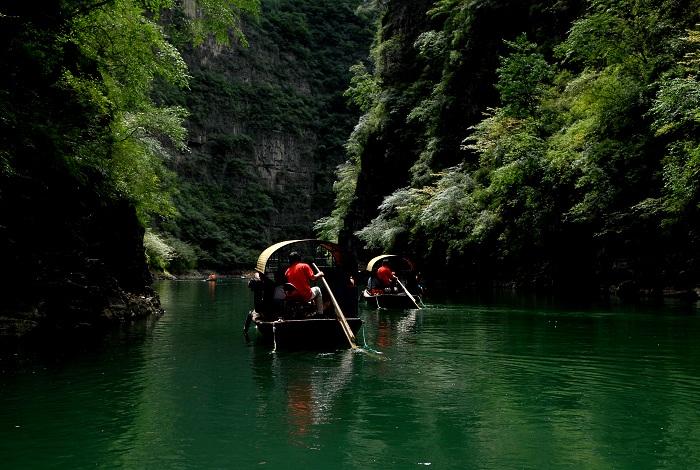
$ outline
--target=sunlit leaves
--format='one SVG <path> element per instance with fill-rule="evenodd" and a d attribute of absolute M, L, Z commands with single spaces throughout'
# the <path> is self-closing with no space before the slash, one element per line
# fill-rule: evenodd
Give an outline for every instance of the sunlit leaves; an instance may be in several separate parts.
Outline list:
<path fill-rule="evenodd" d="M 407 228 L 415 224 L 415 218 L 423 204 L 423 198 L 421 192 L 410 188 L 404 188 L 398 190 L 386 197 L 380 206 L 380 215 L 367 226 L 355 234 L 366 243 L 368 248 L 380 248 L 391 249 L 397 237 L 405 232 Z"/>
<path fill-rule="evenodd" d="M 350 160 L 338 166 L 336 173 L 337 179 L 333 186 L 334 191 L 336 195 L 336 206 L 331 215 L 323 218 L 315 222 L 314 227 L 320 239 L 336 242 L 338 241 L 338 237 L 351 202 L 354 198 L 357 179 L 359 171 L 359 166 L 354 161 Z"/>
<path fill-rule="evenodd" d="M 81 60 L 65 69 L 57 86 L 70 91 L 92 109 L 100 112 L 105 126 L 113 134 L 104 137 L 107 142 L 89 141 L 75 143 L 74 161 L 87 168 L 97 167 L 107 177 L 113 193 L 119 197 L 125 197 L 135 205 L 140 218 L 144 220 L 154 213 L 171 216 L 175 211 L 169 199 L 173 187 L 171 177 L 163 167 L 163 160 L 168 158 L 168 146 L 184 151 L 186 134 L 182 122 L 187 113 L 182 107 L 156 107 L 152 101 L 153 86 L 155 79 L 185 88 L 189 79 L 186 64 L 157 21 L 163 11 L 178 7 L 170 0 L 150 0 L 143 2 L 131 0 L 117 0 L 76 7 L 66 34 L 61 39 L 65 48 L 78 51 Z M 201 42 L 208 32 L 225 44 L 232 28 L 240 34 L 237 23 L 242 12 L 257 13 L 258 2 L 251 0 L 203 0 L 186 4 L 197 8 L 197 12 L 188 12 L 195 42 Z"/>
<path fill-rule="evenodd" d="M 150 230 L 146 230 L 144 237 L 144 246 L 149 264 L 161 270 L 165 270 L 175 256 L 175 252 L 173 248 L 166 243 L 162 238 Z"/>
<path fill-rule="evenodd" d="M 66 71 L 62 83 L 64 87 L 71 87 L 78 95 L 99 105 L 112 122 L 112 146 L 97 166 L 108 176 L 115 194 L 128 199 L 135 205 L 140 218 L 145 219 L 152 213 L 171 215 L 175 212 L 169 199 L 170 184 L 161 161 L 168 156 L 163 144 L 170 143 L 182 149 L 186 133 L 182 125 L 182 120 L 186 113 L 182 108 L 155 108 L 151 101 L 152 84 L 156 77 L 182 87 L 187 82 L 187 68 L 179 53 L 167 40 L 161 28 L 146 17 L 138 3 L 124 0 L 74 16 L 71 33 L 64 39 L 79 49 L 83 57 L 93 63 L 97 73 L 76 75 Z M 84 161 L 91 165 L 97 162 Z"/>
<path fill-rule="evenodd" d="M 192 36 L 196 45 L 203 42 L 210 33 L 219 43 L 228 45 L 232 31 L 241 43 L 245 45 L 247 43 L 240 26 L 240 17 L 242 13 L 249 13 L 256 16 L 259 12 L 259 0 L 196 0 L 196 13 L 189 15 Z"/>
<path fill-rule="evenodd" d="M 523 33 L 514 41 L 505 41 L 513 51 L 506 57 L 501 57 L 501 66 L 496 70 L 499 79 L 495 87 L 500 92 L 501 100 L 504 111 L 515 116 L 522 116 L 530 113 L 538 102 L 541 95 L 545 93 L 547 84 L 555 74 L 555 68 L 546 61 L 542 54 L 536 52 L 536 45 L 527 41 L 526 37 Z"/>
<path fill-rule="evenodd" d="M 114 141 L 111 158 L 105 164 L 105 170 L 113 182 L 117 195 L 134 203 L 141 218 L 145 218 L 152 214 L 160 214 L 166 216 L 173 216 L 176 212 L 170 200 L 170 196 L 173 189 L 173 176 L 162 164 L 161 160 L 165 152 L 160 141 L 153 137 L 145 134 L 136 137 Z M 124 133 L 128 129 L 123 128 L 114 130 L 116 135 Z M 116 122 L 115 126 L 120 127 Z"/>
<path fill-rule="evenodd" d="M 700 205 L 700 140 L 697 136 L 700 128 L 700 84 L 697 80 L 698 66 L 700 62 L 700 53 L 697 48 L 700 43 L 700 34 L 696 31 L 689 31 L 687 36 L 682 38 L 692 48 L 679 63 L 684 66 L 685 72 L 683 77 L 670 78 L 662 82 L 651 110 L 655 119 L 653 126 L 659 136 L 673 137 L 667 148 L 663 171 L 666 208 L 669 214 L 668 221 L 681 219 L 685 213 L 693 213 Z"/>
<path fill-rule="evenodd" d="M 668 203 L 668 210 L 676 216 L 683 214 L 688 208 L 700 207 L 700 146 L 695 142 L 680 142 L 670 148 L 664 163 L 664 177 L 669 194 Z"/>
<path fill-rule="evenodd" d="M 367 71 L 364 64 L 355 64 L 349 69 L 353 74 L 351 81 L 351 87 L 344 92 L 343 96 L 348 97 L 350 101 L 358 106 L 362 112 L 367 112 L 377 102 L 379 91 L 379 87 L 374 76 Z"/>
<path fill-rule="evenodd" d="M 557 49 L 560 54 L 568 60 L 582 63 L 587 67 L 604 68 L 608 66 L 622 66 L 626 72 L 639 77 L 652 76 L 660 69 L 672 65 L 673 55 L 680 45 L 678 39 L 680 22 L 673 15 L 678 14 L 679 2 L 673 0 L 593 0 L 587 14 L 575 21 L 568 38 Z"/>
<path fill-rule="evenodd" d="M 356 233 L 356 236 L 365 242 L 367 248 L 377 250 L 391 249 L 394 245 L 395 240 L 398 235 L 406 231 L 406 227 L 401 224 L 397 219 L 388 217 L 381 215 L 372 220 L 371 223 Z"/>
<path fill-rule="evenodd" d="M 651 111 L 657 119 L 654 124 L 658 134 L 667 134 L 687 124 L 700 123 L 700 83 L 691 78 L 677 78 L 664 82 L 657 95 L 654 105 L 651 109 Z"/>
<path fill-rule="evenodd" d="M 430 229 L 448 226 L 457 222 L 462 214 L 471 213 L 474 209 L 474 204 L 470 194 L 477 184 L 471 176 L 460 167 L 447 168 L 440 176 L 440 178 L 436 183 L 433 191 L 426 190 L 428 201 L 419 218 L 421 225 Z"/>
<path fill-rule="evenodd" d="M 381 214 L 356 235 L 372 247 L 390 248 L 398 237 L 408 233 L 428 232 L 429 236 L 436 236 L 462 239 L 460 243 L 451 245 L 455 250 L 461 251 L 470 243 L 478 244 L 486 239 L 507 239 L 504 215 L 517 210 L 536 211 L 539 197 L 535 188 L 542 173 L 541 165 L 546 148 L 537 123 L 532 117 L 540 100 L 549 90 L 549 81 L 553 78 L 554 70 L 536 50 L 536 46 L 520 36 L 517 41 L 507 42 L 513 49 L 512 54 L 501 60 L 499 88 L 505 107 L 489 110 L 489 116 L 471 129 L 472 134 L 465 142 L 464 148 L 475 151 L 480 155 L 478 168 L 460 165 L 432 174 L 425 168 L 421 179 L 425 184 L 417 188 L 404 188 L 388 196 L 379 208 Z M 430 120 L 435 113 L 436 105 L 431 99 L 426 99 L 409 114 L 409 119 Z M 431 37 L 424 36 L 420 45 L 425 48 Z M 528 230 L 529 220 L 522 220 L 523 230 Z M 434 98 L 441 97 L 440 93 L 433 93 Z"/>
<path fill-rule="evenodd" d="M 700 52 L 698 49 L 700 46 L 700 31 L 695 29 L 687 31 L 687 35 L 680 39 L 693 49 L 686 54 L 684 59 L 680 63 L 684 66 L 691 77 L 696 78 L 700 72 Z M 700 26 L 696 24 L 696 28 Z"/>
<path fill-rule="evenodd" d="M 427 27 L 413 43 L 414 62 L 421 65 L 420 83 L 406 83 L 401 102 L 411 102 L 406 127 L 422 131 L 409 186 L 385 198 L 378 217 L 357 234 L 371 247 L 412 249 L 439 264 L 461 254 L 459 268 L 480 264 L 481 270 L 496 265 L 511 275 L 515 270 L 559 265 L 559 269 L 576 274 L 580 266 L 607 283 L 617 274 L 632 276 L 626 267 L 655 253 L 690 252 L 688 264 L 695 263 L 698 239 L 695 223 L 700 207 L 700 88 L 698 84 L 700 31 L 685 31 L 700 20 L 698 0 L 593 0 L 582 2 L 528 2 L 531 13 L 543 8 L 573 12 L 584 5 L 563 41 L 523 22 L 523 30 L 543 44 L 540 48 L 504 25 L 495 35 L 479 35 L 478 28 L 516 4 L 493 1 L 439 0 L 428 14 Z M 486 58 L 470 47 L 479 37 L 499 41 L 498 33 L 509 40 L 510 51 L 502 55 L 499 69 L 487 69 Z M 472 95 L 476 87 L 461 95 L 453 90 L 471 85 L 466 77 L 492 78 L 496 73 L 500 104 Z M 382 132 L 382 126 L 366 126 L 363 143 Z M 478 107 L 486 113 L 477 125 L 465 115 Z M 461 153 L 445 144 L 462 140 Z M 384 110 L 390 116 L 397 108 L 390 101 Z M 463 96 L 464 103 L 455 102 L 454 96 Z"/>

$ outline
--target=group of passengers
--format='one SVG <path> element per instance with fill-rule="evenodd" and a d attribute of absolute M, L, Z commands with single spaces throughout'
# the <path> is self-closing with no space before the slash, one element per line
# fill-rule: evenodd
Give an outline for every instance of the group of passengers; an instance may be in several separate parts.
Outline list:
<path fill-rule="evenodd" d="M 371 276 L 368 280 L 367 286 L 368 290 L 372 295 L 383 294 L 393 294 L 401 292 L 397 285 L 399 281 L 395 271 L 392 270 L 389 258 L 382 259 L 382 264 L 377 270 L 375 276 Z M 406 289 L 416 295 L 422 295 L 423 289 L 420 283 L 419 274 L 412 270 L 407 273 L 406 282 Z"/>
<path fill-rule="evenodd" d="M 275 280 L 271 281 L 267 276 L 256 274 L 248 285 L 255 293 L 254 299 L 257 311 L 275 319 L 289 315 L 289 306 L 304 310 L 306 316 L 315 317 L 323 317 L 326 310 L 331 306 L 331 302 L 324 301 L 321 287 L 311 285 L 326 275 L 319 269 L 316 273 L 308 263 L 303 262 L 299 253 L 293 250 L 288 257 L 289 267 L 285 270 L 280 269 L 275 275 Z M 349 276 L 337 288 L 335 296 L 347 316 L 356 316 L 356 308 L 352 305 L 357 296 L 353 277 Z M 291 314 L 296 317 L 299 313 Z"/>
<path fill-rule="evenodd" d="M 315 273 L 310 265 L 302 260 L 298 252 L 294 251 L 288 255 L 289 267 L 284 271 L 280 270 L 275 275 L 275 282 L 264 276 L 255 275 L 248 286 L 255 292 L 254 298 L 256 311 L 276 318 L 284 316 L 284 312 L 288 305 L 302 306 L 313 305 L 313 311 L 309 312 L 310 316 L 322 317 L 326 309 L 330 306 L 330 302 L 324 302 L 321 287 L 310 285 L 325 277 L 324 271 L 319 270 Z M 383 293 L 399 293 L 397 285 L 398 281 L 397 275 L 391 268 L 389 259 L 383 259 L 382 264 L 376 271 L 376 276 L 369 277 L 368 288 L 373 294 Z M 340 298 L 351 303 L 356 293 L 354 281 L 351 275 L 345 285 L 339 287 Z"/>

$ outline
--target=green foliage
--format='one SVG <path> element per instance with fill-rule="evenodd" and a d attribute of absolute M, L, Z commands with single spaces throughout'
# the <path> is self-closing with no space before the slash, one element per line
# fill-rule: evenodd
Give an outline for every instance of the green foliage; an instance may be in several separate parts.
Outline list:
<path fill-rule="evenodd" d="M 518 117 L 530 114 L 538 102 L 540 97 L 546 90 L 546 86 L 554 75 L 555 71 L 553 66 L 547 63 L 542 54 L 536 52 L 536 45 L 527 41 L 526 35 L 522 34 L 514 41 L 503 41 L 514 50 L 508 57 L 501 57 L 501 67 L 497 68 L 498 81 L 494 87 L 499 91 L 504 111 Z"/>
<path fill-rule="evenodd" d="M 168 41 L 160 27 L 146 19 L 145 11 L 139 10 L 137 2 L 116 2 L 113 9 L 96 9 L 89 15 L 77 16 L 71 39 L 87 58 L 99 64 L 102 81 L 106 89 L 105 98 L 109 103 L 114 117 L 112 130 L 113 138 L 112 158 L 101 167 L 110 176 L 118 196 L 127 198 L 135 204 L 141 218 L 145 219 L 152 213 L 172 217 L 176 212 L 170 201 L 173 186 L 171 177 L 162 164 L 170 156 L 161 142 L 165 137 L 175 149 L 184 149 L 186 133 L 181 121 L 188 113 L 181 107 L 154 107 L 150 97 L 155 78 L 182 87 L 188 82 L 187 68 L 179 53 Z M 207 27 L 212 27 L 215 37 L 228 39 L 228 24 L 235 24 L 237 10 L 232 5 L 217 1 L 208 1 L 201 4 L 203 15 L 192 25 L 195 41 L 200 40 Z M 148 6 L 155 12 L 170 5 L 152 2 Z M 255 8 L 250 1 L 239 6 L 245 9 Z M 94 25 L 107 25 L 97 29 Z"/>
<path fill-rule="evenodd" d="M 402 131 L 422 126 L 424 134 L 412 171 L 411 185 L 385 195 L 375 217 L 354 234 L 370 249 L 419 252 L 425 261 L 475 273 L 471 280 L 553 285 L 562 277 L 609 284 L 633 278 L 643 283 L 674 282 L 674 269 L 686 269 L 700 279 L 698 260 L 692 253 L 700 238 L 688 222 L 697 217 L 700 206 L 700 140 L 700 88 L 696 82 L 700 33 L 684 31 L 700 18 L 697 1 L 623 1 L 593 0 L 584 14 L 575 19 L 567 37 L 543 36 L 551 50 L 527 41 L 524 32 L 509 36 L 504 26 L 500 40 L 511 49 L 494 66 L 463 44 L 489 44 L 478 40 L 482 15 L 498 16 L 514 5 L 480 1 L 480 8 L 469 2 L 447 0 L 436 3 L 428 17 L 441 22 L 422 32 L 414 45 L 424 66 L 421 86 L 414 81 L 393 101 L 374 97 L 374 112 L 382 101 L 384 116 L 400 113 L 402 100 L 415 103 Z M 366 177 L 366 160 L 373 141 L 385 138 L 385 130 L 369 112 L 360 122 L 350 141 L 358 166 L 357 189 Z M 464 96 L 465 102 L 455 99 L 457 78 L 468 75 L 489 79 L 500 96 L 500 107 L 481 105 L 472 88 Z M 477 123 L 451 109 L 487 111 Z M 458 128 L 462 127 L 459 150 L 448 150 Z M 382 83 L 388 71 L 379 69 L 373 83 Z M 543 12 L 541 3 L 530 3 L 530 14 Z M 546 59 L 557 55 L 565 60 L 555 67 Z M 660 281 L 659 262 L 666 268 L 666 281 Z M 395 57 L 408 53 L 388 45 Z M 387 97 L 387 87 L 383 84 L 376 97 Z M 350 206 L 348 218 L 362 212 Z"/>
<path fill-rule="evenodd" d="M 148 262 L 151 267 L 158 271 L 164 271 L 170 263 L 174 257 L 174 250 L 164 241 L 160 237 L 149 230 L 147 230 L 144 235 L 144 246 Z"/>
<path fill-rule="evenodd" d="M 148 263 L 152 270 L 159 272 L 167 272 L 171 271 L 176 273 L 185 272 L 196 267 L 197 261 L 197 257 L 195 249 L 188 244 L 171 236 L 163 237 L 155 233 L 151 230 L 147 229 L 144 236 L 144 246 Z"/>
<path fill-rule="evenodd" d="M 464 243 L 479 243 L 486 239 L 498 239 L 502 245 L 513 246 L 513 238 L 532 231 L 531 216 L 523 217 L 518 222 L 519 230 L 514 230 L 514 224 L 506 225 L 507 215 L 519 209 L 535 211 L 538 198 L 537 181 L 545 148 L 536 124 L 530 119 L 522 120 L 517 117 L 532 112 L 538 102 L 538 98 L 548 89 L 547 83 L 553 74 L 553 70 L 535 50 L 535 45 L 527 42 L 523 35 L 514 42 L 508 42 L 515 51 L 509 56 L 502 59 L 499 87 L 505 107 L 494 111 L 493 116 L 474 127 L 473 143 L 464 147 L 481 153 L 479 170 L 470 175 L 465 166 L 452 167 L 436 175 L 439 179 L 422 191 L 402 189 L 387 197 L 380 207 L 380 215 L 356 235 L 373 248 L 390 249 L 398 235 L 409 226 L 414 226 L 413 232 L 429 229 L 436 236 L 449 235 L 460 241 L 454 248 L 463 252 Z"/>
<path fill-rule="evenodd" d="M 668 139 L 667 152 L 663 162 L 664 190 L 665 197 L 660 200 L 668 213 L 663 224 L 667 226 L 684 225 L 686 220 L 696 216 L 700 202 L 700 140 L 697 136 L 700 129 L 700 84 L 697 80 L 698 64 L 700 64 L 700 53 L 697 48 L 700 43 L 700 32 L 691 29 L 682 39 L 692 48 L 680 62 L 684 70 L 683 77 L 670 76 L 661 82 L 653 105 L 650 110 L 655 119 L 653 126 L 659 136 Z"/>
<path fill-rule="evenodd" d="M 355 64 L 349 70 L 354 74 L 351 80 L 351 87 L 344 92 L 343 96 L 349 97 L 350 101 L 358 106 L 362 112 L 366 112 L 373 106 L 377 99 L 379 88 L 375 80 L 374 76 L 368 73 L 364 64 Z"/>
<path fill-rule="evenodd" d="M 421 193 L 410 188 L 402 188 L 386 197 L 380 207 L 380 215 L 371 222 L 368 226 L 357 232 L 357 236 L 366 243 L 369 249 L 383 249 L 388 252 L 392 251 L 398 237 L 402 236 L 414 221 L 414 217 L 421 205 L 422 201 Z"/>
<path fill-rule="evenodd" d="M 157 89 L 161 102 L 181 104 L 191 112 L 186 121 L 193 150 L 169 161 L 169 166 L 181 179 L 175 205 L 181 216 L 171 220 L 157 220 L 154 225 L 161 235 L 177 238 L 196 248 L 198 267 L 227 271 L 253 266 L 262 248 L 279 239 L 313 237 L 313 222 L 332 211 L 333 170 L 344 160 L 345 140 L 352 130 L 357 117 L 359 104 L 349 103 L 343 93 L 352 79 L 351 66 L 365 59 L 372 34 L 369 17 L 359 18 L 353 10 L 361 4 L 360 0 L 342 3 L 313 0 L 263 0 L 259 19 L 246 25 L 251 47 L 231 53 L 212 55 L 207 50 L 193 49 L 186 58 L 193 65 L 188 93 L 183 93 L 165 84 Z M 270 152 L 286 155 L 300 151 L 300 163 L 314 170 L 312 188 L 300 186 L 295 179 L 296 168 L 286 161 L 269 162 Z M 328 227 L 331 238 L 338 230 Z M 261 159 L 267 162 L 262 168 Z"/>
<path fill-rule="evenodd" d="M 330 216 L 325 217 L 315 222 L 314 228 L 319 238 L 328 241 L 337 242 L 343 226 L 342 222 L 346 217 L 355 192 L 359 167 L 350 160 L 338 166 L 336 173 L 337 179 L 333 186 L 333 189 L 336 195 L 336 206 Z"/>
<path fill-rule="evenodd" d="M 232 29 L 235 36 L 243 45 L 248 45 L 240 25 L 240 16 L 246 12 L 255 16 L 259 14 L 259 0 L 197 0 L 197 13 L 188 22 L 193 40 L 195 44 L 200 44 L 211 34 L 218 43 L 229 45 Z"/>
<path fill-rule="evenodd" d="M 206 183 L 195 181 L 181 181 L 179 194 L 174 198 L 181 215 L 173 221 L 159 224 L 159 231 L 169 240 L 171 245 L 178 246 L 175 241 L 190 249 L 188 256 L 182 256 L 182 261 L 176 265 L 171 264 L 169 269 L 177 273 L 193 267 L 192 253 L 196 258 L 196 267 L 226 271 L 242 269 L 249 265 L 267 245 L 267 241 L 261 237 L 260 229 L 275 211 L 272 198 L 262 189 L 240 187 L 227 182 L 212 181 Z"/>
<path fill-rule="evenodd" d="M 693 17 L 697 18 L 698 4 L 693 1 L 678 2 L 674 0 L 592 0 L 587 14 L 576 20 L 567 39 L 557 47 L 557 53 L 568 60 L 581 63 L 585 66 L 600 68 L 611 66 L 623 66 L 626 74 L 638 76 L 656 77 L 660 71 L 672 66 L 681 43 L 678 39 L 688 20 L 693 21 Z"/>
<path fill-rule="evenodd" d="M 188 112 L 180 106 L 156 106 L 151 97 L 155 80 L 181 87 L 186 86 L 189 77 L 185 62 L 155 21 L 162 11 L 178 7 L 170 0 L 141 2 L 116 0 L 94 3 L 75 0 L 61 5 L 65 10 L 56 9 L 61 27 L 42 31 L 25 23 L 26 37 L 14 39 L 31 54 L 40 55 L 46 77 L 53 77 L 52 89 L 59 92 L 69 106 L 66 110 L 75 122 L 58 115 L 49 126 L 59 131 L 53 138 L 61 158 L 72 170 L 74 175 L 84 183 L 88 175 L 97 173 L 104 175 L 103 193 L 115 198 L 129 200 L 137 209 L 139 218 L 145 221 L 154 214 L 172 216 L 176 212 L 169 198 L 174 188 L 171 175 L 163 166 L 169 155 L 169 148 L 183 149 L 186 132 L 181 122 Z M 191 24 L 196 41 L 209 29 L 220 39 L 235 24 L 241 11 L 256 11 L 257 1 L 206 0 L 197 4 L 201 14 Z M 21 13 L 6 18 L 23 18 Z M 69 130 L 61 122 L 74 127 Z M 34 41 L 39 38 L 46 46 Z"/>

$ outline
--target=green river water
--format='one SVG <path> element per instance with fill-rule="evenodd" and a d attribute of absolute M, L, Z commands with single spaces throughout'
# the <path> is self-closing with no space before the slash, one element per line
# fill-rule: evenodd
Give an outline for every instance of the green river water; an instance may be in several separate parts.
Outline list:
<path fill-rule="evenodd" d="M 270 345 L 243 335 L 244 319 L 254 300 L 243 279 L 226 279 L 211 283 L 200 281 L 165 281 L 156 283 L 166 314 L 84 345 L 71 342 L 19 349 L 4 355 L 0 364 L 0 468 L 13 469 L 413 469 L 421 467 L 443 469 L 700 469 L 700 310 L 696 303 L 666 301 L 653 305 L 612 302 L 608 304 L 561 303 L 542 298 L 504 295 L 458 300 L 426 298 L 426 309 L 395 311 L 359 308 L 365 325 L 358 335 L 359 351 L 273 352 Z"/>

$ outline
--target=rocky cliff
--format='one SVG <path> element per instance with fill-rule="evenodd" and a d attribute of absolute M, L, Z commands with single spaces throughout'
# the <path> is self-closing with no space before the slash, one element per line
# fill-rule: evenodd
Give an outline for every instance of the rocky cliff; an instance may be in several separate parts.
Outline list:
<path fill-rule="evenodd" d="M 162 312 L 157 294 L 150 288 L 151 280 L 143 250 L 143 229 L 138 222 L 134 208 L 123 202 L 108 202 L 90 185 L 78 185 L 67 173 L 36 170 L 30 179 L 19 175 L 3 176 L 0 203 L 0 244 L 3 248 L 2 264 L 5 277 L 2 283 L 3 294 L 0 299 L 0 336 L 23 336 L 29 334 L 64 334 L 87 328 L 100 328 Z"/>
<path fill-rule="evenodd" d="M 260 19 L 250 19 L 244 29 L 249 47 L 237 43 L 228 48 L 209 43 L 184 53 L 192 75 L 189 91 L 168 94 L 167 99 L 185 105 L 192 113 L 187 121 L 189 152 L 176 155 L 172 165 L 182 183 L 176 204 L 182 216 L 157 227 L 164 236 L 177 238 L 191 245 L 198 253 L 200 266 L 228 272 L 252 265 L 262 249 L 272 242 L 287 238 L 314 237 L 313 223 L 332 211 L 336 167 L 346 159 L 344 145 L 359 116 L 359 110 L 349 106 L 343 94 L 350 84 L 350 66 L 366 59 L 375 28 L 369 18 L 358 16 L 356 9 L 362 2 L 288 1 L 263 0 Z"/>

